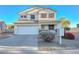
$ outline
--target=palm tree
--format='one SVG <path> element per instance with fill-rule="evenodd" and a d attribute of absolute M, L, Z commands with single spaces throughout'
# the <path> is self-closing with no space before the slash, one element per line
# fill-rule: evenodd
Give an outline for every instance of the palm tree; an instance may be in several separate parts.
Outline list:
<path fill-rule="evenodd" d="M 70 23 L 70 22 L 67 18 L 63 17 L 61 17 L 60 20 L 61 25 L 64 27 L 69 27 Z"/>
<path fill-rule="evenodd" d="M 71 29 L 69 28 L 70 22 L 67 18 L 63 17 L 61 17 L 60 20 L 60 24 L 67 30 Z"/>

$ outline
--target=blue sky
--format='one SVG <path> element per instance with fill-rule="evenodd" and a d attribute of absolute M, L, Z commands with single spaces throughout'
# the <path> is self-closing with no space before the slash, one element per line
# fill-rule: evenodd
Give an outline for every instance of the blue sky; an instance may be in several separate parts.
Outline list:
<path fill-rule="evenodd" d="M 68 20 L 69 18 L 69 20 L 71 23 L 71 27 L 75 27 L 78 22 L 79 24 L 79 6 L 77 5 L 41 5 L 41 7 L 54 9 L 55 10 L 57 11 L 57 20 L 58 20 L 62 17 L 66 17 Z M 8 24 L 12 23 L 18 19 L 18 12 L 26 9 L 32 7 L 32 5 L 0 5 L 0 20 L 4 20 L 6 24 Z"/>

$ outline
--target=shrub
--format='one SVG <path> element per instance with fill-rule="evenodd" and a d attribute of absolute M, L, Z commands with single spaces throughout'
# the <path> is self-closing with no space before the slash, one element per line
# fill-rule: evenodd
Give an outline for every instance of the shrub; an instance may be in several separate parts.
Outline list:
<path fill-rule="evenodd" d="M 0 33 L 2 33 L 2 30 L 0 30 Z"/>
<path fill-rule="evenodd" d="M 64 37 L 62 38 L 74 40 L 75 38 L 74 34 L 73 34 L 69 32 L 65 32 Z"/>
<path fill-rule="evenodd" d="M 40 38 L 44 40 L 46 42 L 50 42 L 55 38 L 55 34 L 50 32 L 41 32 L 40 34 Z"/>

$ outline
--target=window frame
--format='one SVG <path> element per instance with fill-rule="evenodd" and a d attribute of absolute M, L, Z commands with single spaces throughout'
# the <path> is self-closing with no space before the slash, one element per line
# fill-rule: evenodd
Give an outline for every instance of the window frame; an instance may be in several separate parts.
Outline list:
<path fill-rule="evenodd" d="M 23 18 L 23 15 L 19 16 L 22 18 Z"/>
<path fill-rule="evenodd" d="M 24 19 L 25 18 L 28 16 L 24 15 Z"/>
<path fill-rule="evenodd" d="M 35 19 L 35 15 L 31 15 L 31 19 Z"/>
<path fill-rule="evenodd" d="M 49 13 L 49 18 L 54 18 L 55 17 L 55 13 Z"/>
<path fill-rule="evenodd" d="M 41 13 L 41 18 L 47 18 L 47 13 Z"/>
<path fill-rule="evenodd" d="M 26 18 L 26 15 L 21 15 L 21 18 Z"/>

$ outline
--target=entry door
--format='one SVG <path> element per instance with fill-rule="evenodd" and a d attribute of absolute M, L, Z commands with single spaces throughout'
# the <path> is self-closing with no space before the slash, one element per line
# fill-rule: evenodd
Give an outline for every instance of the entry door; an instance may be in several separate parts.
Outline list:
<path fill-rule="evenodd" d="M 54 30 L 54 25 L 49 25 L 49 30 Z"/>

